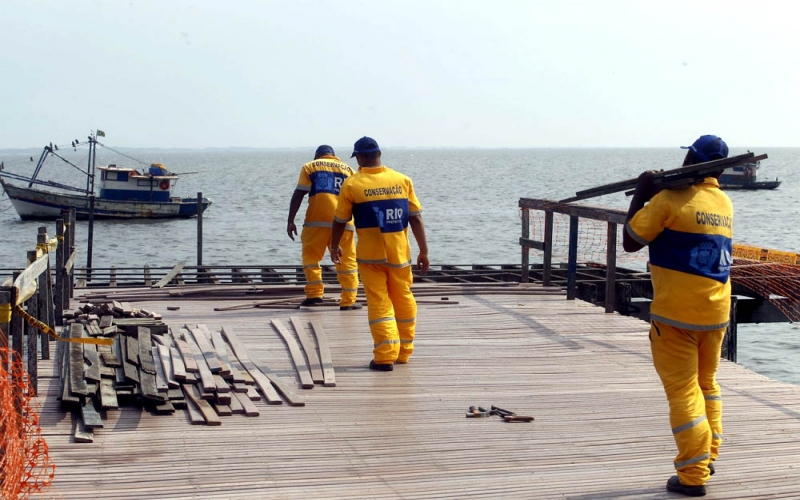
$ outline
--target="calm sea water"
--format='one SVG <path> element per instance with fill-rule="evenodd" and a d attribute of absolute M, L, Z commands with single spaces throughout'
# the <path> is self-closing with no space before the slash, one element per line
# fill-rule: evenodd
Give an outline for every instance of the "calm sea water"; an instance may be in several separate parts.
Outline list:
<path fill-rule="evenodd" d="M 579 190 L 635 177 L 644 169 L 674 168 L 682 163 L 683 153 L 680 149 L 564 149 L 424 150 L 384 148 L 384 163 L 411 176 L 422 205 L 433 264 L 499 264 L 520 262 L 520 219 L 517 204 L 520 197 L 562 199 Z M 125 150 L 128 155 L 145 161 L 162 163 L 175 173 L 198 172 L 180 177 L 175 193 L 189 197 L 201 192 L 215 202 L 204 215 L 203 263 L 233 265 L 300 265 L 300 242 L 288 239 L 285 228 L 289 201 L 297 180 L 300 166 L 311 159 L 314 147 L 302 150 L 235 151 Z M 776 191 L 730 192 L 736 210 L 735 241 L 800 252 L 800 172 L 800 148 L 751 148 L 756 154 L 767 153 L 771 158 L 763 163 L 760 175 L 766 180 L 777 177 L 784 182 Z M 153 221 L 96 221 L 93 258 L 94 267 L 127 266 L 171 266 L 181 260 L 196 263 L 196 220 Z M 739 325 L 739 363 L 774 379 L 800 385 L 800 330 L 795 324 Z M 25 266 L 25 251 L 35 246 L 37 228 L 47 224 L 49 234 L 55 232 L 52 222 L 21 222 L 4 193 L 0 199 L 0 268 Z M 39 151 L 0 155 L 10 172 L 31 174 Z M 80 186 L 80 173 L 64 163 L 48 163 L 41 176 Z M 586 203 L 625 209 L 629 200 L 621 192 L 592 200 Z M 136 167 L 135 163 L 102 149 L 98 151 L 98 164 L 111 163 Z M 80 252 L 78 265 L 86 264 L 86 223 L 78 223 L 77 236 Z M 61 149 L 64 156 L 83 168 L 85 155 Z M 731 155 L 745 153 L 745 149 L 731 150 Z M 299 226 L 303 217 L 302 209 L 296 220 Z M 337 147 L 343 154 L 349 148 Z"/>

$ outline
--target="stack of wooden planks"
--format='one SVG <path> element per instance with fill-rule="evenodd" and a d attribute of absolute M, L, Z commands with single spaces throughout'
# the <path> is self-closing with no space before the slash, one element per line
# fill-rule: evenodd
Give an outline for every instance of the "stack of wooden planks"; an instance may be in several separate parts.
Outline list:
<path fill-rule="evenodd" d="M 304 400 L 295 393 L 296 381 L 283 379 L 265 365 L 252 359 L 232 329 L 224 327 L 215 332 L 203 324 L 186 324 L 175 332 L 155 317 L 157 313 L 141 313 L 123 303 L 111 302 L 100 304 L 87 304 L 71 315 L 65 328 L 71 338 L 103 336 L 113 339 L 111 346 L 76 343 L 59 343 L 60 402 L 63 409 L 73 413 L 75 442 L 92 442 L 95 430 L 103 427 L 102 412 L 130 405 L 157 414 L 171 414 L 180 409 L 184 409 L 191 424 L 221 426 L 221 417 L 239 414 L 250 417 L 260 416 L 260 412 L 254 403 L 263 397 L 269 405 L 305 406 Z M 314 322 L 304 324 L 295 317 L 291 318 L 299 343 L 277 320 L 272 324 L 285 340 L 297 370 L 301 388 L 311 388 L 317 383 L 330 387 L 335 386 L 335 374 L 323 328 Z"/>

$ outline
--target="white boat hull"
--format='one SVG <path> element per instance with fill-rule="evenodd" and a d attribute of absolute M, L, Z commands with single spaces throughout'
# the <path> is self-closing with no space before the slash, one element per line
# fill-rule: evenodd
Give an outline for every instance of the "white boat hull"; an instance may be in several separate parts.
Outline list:
<path fill-rule="evenodd" d="M 1 182 L 5 191 L 21 219 L 53 219 L 60 218 L 62 210 L 76 209 L 77 218 L 86 219 L 89 215 L 90 202 L 88 196 L 67 194 L 20 187 Z M 197 215 L 197 198 L 176 199 L 168 202 L 150 202 L 107 200 L 95 198 L 94 217 L 98 219 L 181 218 L 193 217 Z M 202 206 L 202 210 L 206 209 L 212 202 L 204 197 Z"/>

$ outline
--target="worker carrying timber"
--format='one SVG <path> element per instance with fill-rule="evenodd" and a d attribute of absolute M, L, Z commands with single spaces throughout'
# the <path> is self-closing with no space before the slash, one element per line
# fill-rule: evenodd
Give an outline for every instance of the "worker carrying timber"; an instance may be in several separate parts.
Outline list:
<path fill-rule="evenodd" d="M 321 145 L 317 149 L 313 160 L 302 167 L 298 182 L 290 203 L 287 227 L 287 233 L 293 241 L 298 229 L 293 221 L 302 203 L 303 197 L 308 193 L 309 199 L 301 236 L 302 248 L 302 260 L 306 283 L 304 290 L 306 297 L 300 304 L 304 306 L 311 306 L 321 304 L 325 293 L 320 263 L 331 242 L 332 222 L 340 189 L 345 179 L 354 174 L 353 168 L 336 157 L 333 148 L 327 145 Z M 358 277 L 355 255 L 354 228 L 353 224 L 346 224 L 343 236 L 336 243 L 341 246 L 341 258 L 336 265 L 337 278 L 341 286 L 340 310 L 362 309 L 361 304 L 357 303 Z"/>
<path fill-rule="evenodd" d="M 706 492 L 705 484 L 715 471 L 714 466 L 722 439 L 722 404 L 720 388 L 716 380 L 722 344 L 729 321 L 731 299 L 730 268 L 732 261 L 732 238 L 733 208 L 730 198 L 718 187 L 722 170 L 696 184 L 682 189 L 655 191 L 651 171 L 640 174 L 629 210 L 623 240 L 624 249 L 631 253 L 649 245 L 651 277 L 654 293 L 650 311 L 651 325 L 649 335 L 654 366 L 663 384 L 669 404 L 672 432 L 679 451 L 673 463 L 678 475 L 668 478 L 667 490 L 689 496 L 703 496 Z M 704 134 L 689 147 L 683 165 L 688 166 L 728 157 L 728 147 L 721 138 Z"/>
<path fill-rule="evenodd" d="M 341 262 L 345 252 L 339 245 L 340 239 L 346 232 L 346 223 L 353 217 L 357 235 L 357 261 L 367 300 L 369 324 L 374 343 L 373 358 L 369 365 L 370 370 L 392 371 L 395 363 L 406 364 L 414 349 L 417 306 L 411 290 L 413 280 L 408 228 L 409 224 L 419 247 L 417 266 L 423 274 L 429 267 L 428 250 L 420 204 L 417 198 L 410 178 L 381 164 L 381 152 L 376 140 L 363 136 L 355 144 L 352 156 L 356 157 L 359 167 L 358 173 L 346 179 L 342 186 L 333 222 L 331 253 L 334 262 Z"/>

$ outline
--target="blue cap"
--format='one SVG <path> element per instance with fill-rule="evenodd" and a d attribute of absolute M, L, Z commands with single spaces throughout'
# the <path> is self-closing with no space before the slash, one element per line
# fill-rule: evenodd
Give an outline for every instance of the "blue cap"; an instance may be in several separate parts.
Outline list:
<path fill-rule="evenodd" d="M 334 150 L 331 146 L 327 145 L 320 145 L 316 150 L 315 155 L 315 159 L 317 159 L 321 157 L 326 155 L 335 156 Z"/>
<path fill-rule="evenodd" d="M 680 148 L 690 150 L 697 164 L 720 159 L 727 158 L 728 154 L 728 146 L 722 139 L 714 135 L 704 135 L 699 138 L 690 146 L 683 146 Z"/>
<path fill-rule="evenodd" d="M 380 152 L 380 149 L 377 142 L 373 139 L 369 137 L 365 136 L 355 142 L 353 152 L 351 158 L 355 157 L 358 154 L 364 154 Z"/>

